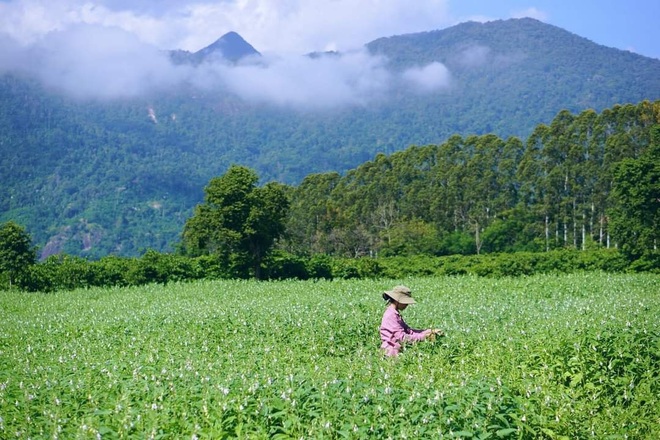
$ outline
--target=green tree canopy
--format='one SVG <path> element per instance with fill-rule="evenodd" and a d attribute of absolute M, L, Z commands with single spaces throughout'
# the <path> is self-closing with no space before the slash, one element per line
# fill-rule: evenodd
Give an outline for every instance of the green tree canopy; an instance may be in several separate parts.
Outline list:
<path fill-rule="evenodd" d="M 620 243 L 622 251 L 631 259 L 643 258 L 647 260 L 657 261 L 659 252 L 657 248 L 660 237 L 660 125 L 656 125 L 652 130 L 651 146 L 637 159 L 629 158 L 625 159 L 616 167 L 612 195 L 615 200 L 616 208 L 612 210 L 611 222 L 614 236 Z"/>
<path fill-rule="evenodd" d="M 205 189 L 205 202 L 197 206 L 193 216 L 187 221 L 183 232 L 182 243 L 185 252 L 191 255 L 216 254 L 222 256 L 236 276 L 246 276 L 250 270 L 257 279 L 261 277 L 261 263 L 285 229 L 285 220 L 289 206 L 286 188 L 283 184 L 271 182 L 259 188 L 257 174 L 249 168 L 234 165 L 222 176 L 213 178 Z"/>
<path fill-rule="evenodd" d="M 32 245 L 32 241 L 30 236 L 23 227 L 11 221 L 4 224 L 0 228 L 0 274 L 2 278 L 6 279 L 10 288 L 26 274 L 29 267 L 35 263 L 36 259 L 36 250 Z"/>

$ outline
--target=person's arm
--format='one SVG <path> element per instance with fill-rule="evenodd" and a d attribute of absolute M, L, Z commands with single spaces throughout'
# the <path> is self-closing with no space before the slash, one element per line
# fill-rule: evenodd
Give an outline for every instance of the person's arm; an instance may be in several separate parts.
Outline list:
<path fill-rule="evenodd" d="M 430 336 L 433 330 L 429 329 L 422 330 L 414 329 L 410 328 L 403 320 L 399 314 L 398 317 L 400 324 L 403 329 L 403 333 L 402 340 L 405 341 L 411 341 L 411 342 L 423 340 Z"/>
<path fill-rule="evenodd" d="M 409 328 L 404 333 L 403 341 L 417 341 L 424 340 L 432 334 L 432 330 L 428 329 L 422 330 L 413 329 Z"/>
<path fill-rule="evenodd" d="M 407 342 L 419 341 L 428 337 L 432 331 L 431 329 L 423 330 L 418 330 L 412 329 L 404 322 L 399 313 L 393 311 L 389 312 L 384 315 L 381 327 L 381 337 L 385 340 Z"/>

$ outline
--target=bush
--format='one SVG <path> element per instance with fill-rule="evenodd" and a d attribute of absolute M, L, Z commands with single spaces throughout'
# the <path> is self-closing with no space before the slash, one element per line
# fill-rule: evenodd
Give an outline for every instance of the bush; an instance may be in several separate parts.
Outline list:
<path fill-rule="evenodd" d="M 339 259 L 337 258 L 333 260 L 332 274 L 333 278 L 350 279 L 355 279 L 360 277 L 356 262 L 358 260 L 350 259 Z"/>
<path fill-rule="evenodd" d="M 643 272 L 660 273 L 660 253 L 654 254 L 647 254 L 639 259 L 632 262 L 629 267 L 630 271 L 635 272 Z"/>
<path fill-rule="evenodd" d="M 440 240 L 440 246 L 437 255 L 470 255 L 476 253 L 476 244 L 472 235 L 464 232 L 457 231 L 447 235 Z"/>
<path fill-rule="evenodd" d="M 398 257 L 379 258 L 378 260 L 381 267 L 381 275 L 386 278 L 395 279 L 399 279 L 408 276 L 432 276 L 438 273 L 439 258 L 426 255 L 415 255 L 407 257 L 397 256 Z"/>
<path fill-rule="evenodd" d="M 21 290 L 29 292 L 51 292 L 55 290 L 52 282 L 50 270 L 45 264 L 34 264 L 29 267 L 29 271 L 23 283 L 19 286 Z"/>
<path fill-rule="evenodd" d="M 195 257 L 193 261 L 198 278 L 209 279 L 228 279 L 232 278 L 232 273 L 226 260 L 223 256 L 217 255 L 205 255 L 203 256 Z"/>
<path fill-rule="evenodd" d="M 333 259 L 326 255 L 320 254 L 312 256 L 308 261 L 307 259 L 306 268 L 309 278 L 316 279 L 332 279 L 333 275 L 332 266 Z"/>
<path fill-rule="evenodd" d="M 41 275 L 46 278 L 39 282 L 46 282 L 51 286 L 52 290 L 69 290 L 90 287 L 97 285 L 96 280 L 96 275 L 90 262 L 82 258 L 65 255 L 55 255 L 48 258 L 45 262 L 41 264 Z"/>
<path fill-rule="evenodd" d="M 136 264 L 135 260 L 113 256 L 106 256 L 95 262 L 91 263 L 95 270 L 95 284 L 98 286 L 114 286 L 121 287 L 130 285 L 126 275 L 130 272 L 131 265 Z"/>
<path fill-rule="evenodd" d="M 135 264 L 130 265 L 127 277 L 129 283 L 133 285 L 140 285 L 152 283 L 166 284 L 173 281 L 185 281 L 200 278 L 191 259 L 187 257 L 168 254 L 161 254 L 153 250 L 148 250 L 140 259 L 134 260 Z"/>
<path fill-rule="evenodd" d="M 263 277 L 266 279 L 295 279 L 304 280 L 309 278 L 307 268 L 303 259 L 294 255 L 283 252 L 276 252 L 264 261 L 263 268 Z"/>

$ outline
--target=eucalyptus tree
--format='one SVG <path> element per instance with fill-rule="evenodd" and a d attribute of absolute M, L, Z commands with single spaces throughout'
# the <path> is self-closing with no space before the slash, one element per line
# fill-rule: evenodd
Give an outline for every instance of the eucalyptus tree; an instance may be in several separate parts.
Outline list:
<path fill-rule="evenodd" d="M 507 182 L 500 173 L 500 161 L 503 160 L 503 155 L 506 143 L 500 138 L 491 134 L 482 136 L 471 136 L 466 139 L 466 144 L 470 146 L 467 150 L 472 152 L 465 166 L 466 175 L 463 184 L 463 190 L 466 195 L 468 222 L 467 226 L 474 235 L 476 251 L 480 253 L 482 242 L 481 235 L 484 229 L 488 227 L 492 220 L 503 211 L 510 207 L 503 196 Z"/>
<path fill-rule="evenodd" d="M 281 243 L 285 249 L 296 254 L 305 255 L 312 253 L 326 253 L 328 249 L 328 242 L 331 232 L 335 226 L 336 210 L 332 209 L 331 196 L 341 177 L 336 171 L 327 173 L 313 174 L 308 176 L 296 187 L 291 192 L 291 203 L 286 223 L 286 233 L 284 239 Z"/>
<path fill-rule="evenodd" d="M 539 124 L 527 140 L 526 147 L 517 170 L 517 178 L 520 183 L 520 193 L 521 201 L 540 218 L 543 223 L 545 247 L 548 251 L 552 245 L 550 229 L 556 215 L 559 196 L 555 186 L 548 184 L 553 165 L 544 153 L 545 143 L 549 135 L 549 127 L 544 124 Z"/>

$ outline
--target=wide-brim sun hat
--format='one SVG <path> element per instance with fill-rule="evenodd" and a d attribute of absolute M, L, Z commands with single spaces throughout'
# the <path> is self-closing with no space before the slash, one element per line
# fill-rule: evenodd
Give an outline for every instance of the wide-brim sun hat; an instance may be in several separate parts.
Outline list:
<path fill-rule="evenodd" d="M 383 292 L 383 297 L 388 297 L 397 302 L 401 304 L 414 304 L 415 302 L 411 295 L 411 289 L 404 285 L 395 286 L 392 290 Z"/>

